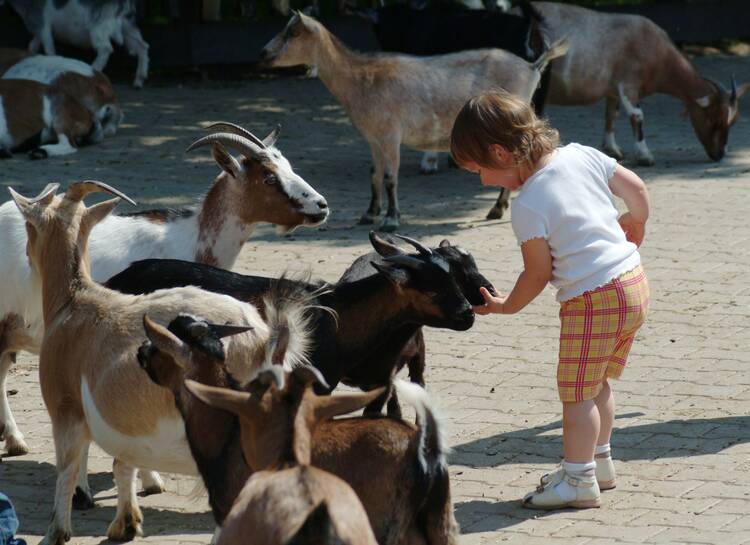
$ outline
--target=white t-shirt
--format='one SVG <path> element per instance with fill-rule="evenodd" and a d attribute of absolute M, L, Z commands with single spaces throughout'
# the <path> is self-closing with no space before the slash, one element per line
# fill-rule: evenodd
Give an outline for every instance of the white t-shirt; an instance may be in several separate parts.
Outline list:
<path fill-rule="evenodd" d="M 615 160 L 590 147 L 573 143 L 558 149 L 546 165 L 529 177 L 521 187 L 518 196 L 512 201 L 511 216 L 513 230 L 520 245 L 533 238 L 546 238 L 551 251 L 553 271 L 551 283 L 558 289 L 557 301 L 565 301 L 597 288 L 639 265 L 640 257 L 636 245 L 626 240 L 625 235 L 617 220 L 618 212 L 608 181 L 613 175 L 617 164 Z"/>

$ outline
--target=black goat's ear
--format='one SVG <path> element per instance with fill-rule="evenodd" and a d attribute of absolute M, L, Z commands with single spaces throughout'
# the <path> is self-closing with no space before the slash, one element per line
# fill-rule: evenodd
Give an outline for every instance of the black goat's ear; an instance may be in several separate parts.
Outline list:
<path fill-rule="evenodd" d="M 408 273 L 405 269 L 389 263 L 384 264 L 380 264 L 373 262 L 369 263 L 379 272 L 385 276 L 391 282 L 398 287 L 404 286 L 408 281 L 409 277 Z"/>
<path fill-rule="evenodd" d="M 387 240 L 378 235 L 375 231 L 370 231 L 369 236 L 370 241 L 373 247 L 379 255 L 385 257 L 404 254 L 406 253 L 391 240 Z"/>
<path fill-rule="evenodd" d="M 439 247 L 441 247 L 442 248 L 451 246 L 451 244 L 449 240 L 448 239 L 444 239 L 439 243 Z"/>

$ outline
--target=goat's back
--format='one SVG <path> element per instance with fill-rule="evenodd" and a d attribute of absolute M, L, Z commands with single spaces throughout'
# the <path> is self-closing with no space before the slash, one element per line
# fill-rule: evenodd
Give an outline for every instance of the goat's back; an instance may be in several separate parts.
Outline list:
<path fill-rule="evenodd" d="M 353 545 L 377 545 L 366 514 L 356 494 L 343 480 L 320 469 L 308 466 L 300 466 L 278 471 L 263 471 L 253 474 L 246 483 L 225 522 L 217 545 L 284 545 L 294 538 L 309 516 L 322 502 L 326 502 L 331 522 L 342 544 Z"/>

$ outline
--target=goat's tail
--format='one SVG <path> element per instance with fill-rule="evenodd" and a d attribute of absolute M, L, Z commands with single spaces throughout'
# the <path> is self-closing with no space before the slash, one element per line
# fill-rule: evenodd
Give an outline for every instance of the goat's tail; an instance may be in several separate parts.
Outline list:
<path fill-rule="evenodd" d="M 306 282 L 291 280 L 282 276 L 273 282 L 270 289 L 263 298 L 263 304 L 265 311 L 265 320 L 269 328 L 269 337 L 266 346 L 266 353 L 264 366 L 277 365 L 283 365 L 285 369 L 290 370 L 294 367 L 307 364 L 311 333 L 311 311 L 315 296 Z"/>
<path fill-rule="evenodd" d="M 566 37 L 556 41 L 540 55 L 538 59 L 532 63 L 533 69 L 541 74 L 553 59 L 564 56 L 568 51 L 570 47 L 569 41 Z"/>
<path fill-rule="evenodd" d="M 430 545 L 456 545 L 458 541 L 458 525 L 454 517 L 450 493 L 450 487 L 447 458 L 449 451 L 443 431 L 440 415 L 425 390 L 418 385 L 400 380 L 394 380 L 394 387 L 399 398 L 415 408 L 417 416 L 418 438 L 418 455 L 416 473 L 422 486 L 416 486 L 419 504 L 417 516 L 418 523 Z"/>

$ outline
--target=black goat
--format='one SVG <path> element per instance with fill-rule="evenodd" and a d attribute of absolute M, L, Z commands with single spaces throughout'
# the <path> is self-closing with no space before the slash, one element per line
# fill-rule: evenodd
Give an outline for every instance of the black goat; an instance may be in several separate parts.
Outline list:
<path fill-rule="evenodd" d="M 497 48 L 506 50 L 528 61 L 535 61 L 545 50 L 545 41 L 543 35 L 544 19 L 540 12 L 527 0 L 518 2 L 522 15 L 484 10 L 472 10 L 453 5 L 440 5 L 427 9 L 415 9 L 405 4 L 396 4 L 379 7 L 371 13 L 375 35 L 383 51 L 398 52 L 421 56 L 436 55 L 474 49 Z M 538 116 L 542 115 L 550 80 L 550 66 L 543 73 L 539 87 L 532 98 L 532 104 Z M 510 192 L 502 188 L 497 200 L 487 215 L 487 219 L 500 219 L 508 205 Z"/>
<path fill-rule="evenodd" d="M 468 267 L 465 262 L 466 252 L 452 252 L 444 247 L 431 250 L 411 239 L 402 236 L 421 251 L 416 255 L 408 254 L 370 232 L 370 239 L 374 248 L 385 258 L 370 265 L 377 273 L 349 282 L 341 282 L 331 285 L 309 284 L 305 286 L 310 292 L 321 291 L 314 301 L 315 305 L 333 310 L 335 315 L 325 309 L 313 309 L 310 362 L 321 371 L 331 390 L 340 382 L 366 390 L 388 385 L 396 371 L 403 366 L 402 351 L 422 325 L 465 331 L 473 325 L 474 317 L 471 305 L 480 303 L 479 288 L 492 286 L 478 272 L 472 258 Z M 206 265 L 175 260 L 153 260 L 136 261 L 127 269 L 107 281 L 107 287 L 126 293 L 137 294 L 178 286 L 193 285 L 212 292 L 223 293 L 244 301 L 261 304 L 261 298 L 275 279 L 241 275 Z M 380 412 L 386 399 L 381 397 L 367 408 L 367 412 Z M 396 395 L 389 404 L 389 414 L 399 414 Z"/>

